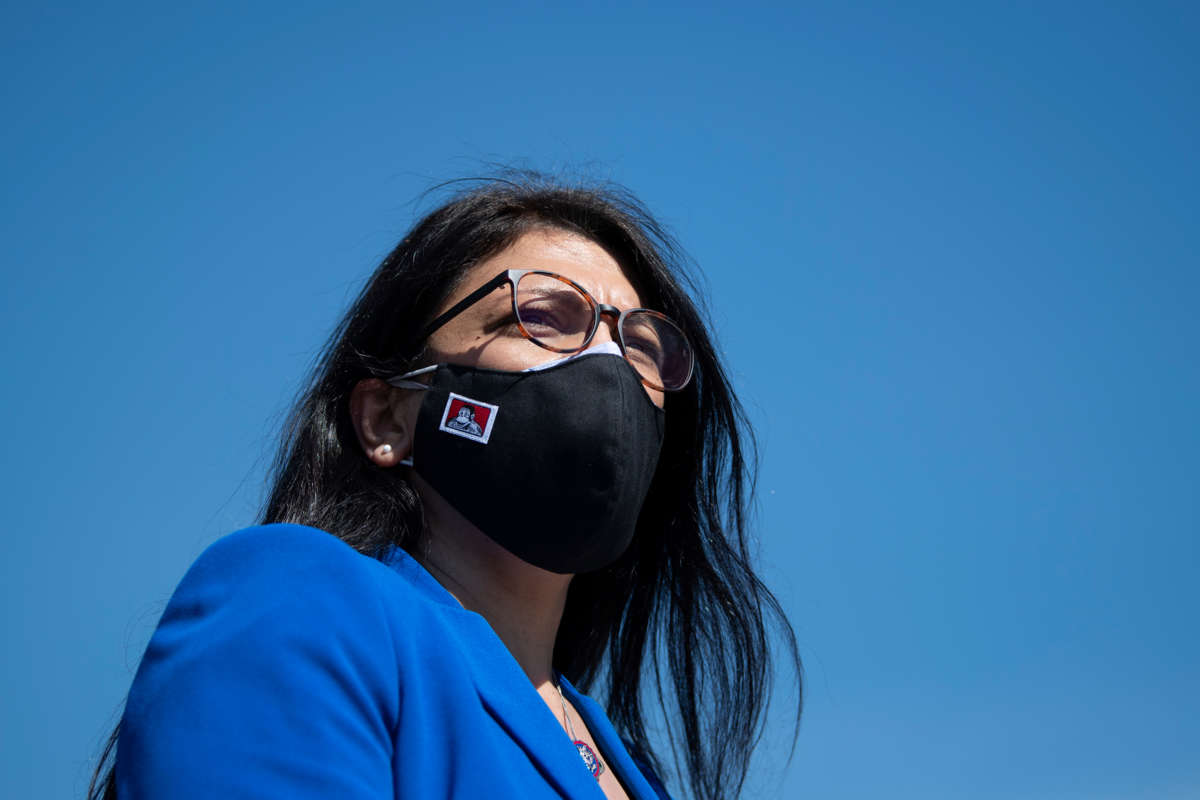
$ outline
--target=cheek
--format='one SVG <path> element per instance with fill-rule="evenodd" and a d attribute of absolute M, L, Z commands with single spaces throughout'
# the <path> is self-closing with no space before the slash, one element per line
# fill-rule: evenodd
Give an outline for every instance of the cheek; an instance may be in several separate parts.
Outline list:
<path fill-rule="evenodd" d="M 455 338 L 451 340 L 431 338 L 429 348 L 430 363 L 447 363 L 506 371 L 518 371 L 539 365 L 562 357 L 562 355 L 546 349 L 520 335 L 512 336 L 504 332 L 478 334 L 470 338 Z"/>

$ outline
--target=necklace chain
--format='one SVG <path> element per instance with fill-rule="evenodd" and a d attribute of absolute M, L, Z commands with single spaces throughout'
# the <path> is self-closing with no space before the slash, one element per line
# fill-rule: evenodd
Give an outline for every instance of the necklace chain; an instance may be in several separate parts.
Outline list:
<path fill-rule="evenodd" d="M 562 706 L 564 719 L 570 736 L 573 741 L 578 740 L 578 738 L 575 733 L 571 719 L 566 706 L 564 695 L 561 688 L 561 683 L 556 683 L 556 688 L 558 692 Z"/>
<path fill-rule="evenodd" d="M 597 781 L 606 767 L 593 749 L 576 735 L 561 686 L 561 681 L 556 681 L 555 686 L 559 695 L 568 734 L 579 752 L 581 759 Z"/>

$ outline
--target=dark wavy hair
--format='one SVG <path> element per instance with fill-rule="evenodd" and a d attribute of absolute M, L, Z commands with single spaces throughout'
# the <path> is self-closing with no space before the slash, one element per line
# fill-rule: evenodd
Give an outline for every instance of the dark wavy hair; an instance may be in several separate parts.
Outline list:
<path fill-rule="evenodd" d="M 647 733 L 650 702 L 682 737 L 668 743 L 673 767 L 688 779 L 693 797 L 714 800 L 739 796 L 753 749 L 761 734 L 773 676 L 771 646 L 782 646 L 782 660 L 796 671 L 796 725 L 801 711 L 800 664 L 794 634 L 777 601 L 752 570 L 746 518 L 753 484 L 753 437 L 708 332 L 706 317 L 688 295 L 697 293 L 681 248 L 633 195 L 615 185 L 573 185 L 530 172 L 456 183 L 454 196 L 420 221 L 379 266 L 329 340 L 284 427 L 262 521 L 298 523 L 324 529 L 367 555 L 378 556 L 394 545 L 416 552 L 425 533 L 420 497 L 402 470 L 377 468 L 361 451 L 349 413 L 350 390 L 363 378 L 392 376 L 418 365 L 424 343 L 417 338 L 469 269 L 533 229 L 558 229 L 582 235 L 603 247 L 620 264 L 645 306 L 662 311 L 683 325 L 695 349 L 696 369 L 689 387 L 666 396 L 666 431 L 659 463 L 630 548 L 613 566 L 573 578 L 554 651 L 554 667 L 584 691 L 598 690 L 613 724 L 638 754 L 662 775 L 664 760 Z M 120 730 L 113 732 L 89 792 L 90 799 L 116 797 L 110 760 Z M 779 636 L 768 636 L 769 622 L 778 623 Z"/>

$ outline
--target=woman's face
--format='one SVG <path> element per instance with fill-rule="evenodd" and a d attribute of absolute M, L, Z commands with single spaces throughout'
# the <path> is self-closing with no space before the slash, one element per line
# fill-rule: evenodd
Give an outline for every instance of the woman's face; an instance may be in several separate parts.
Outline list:
<path fill-rule="evenodd" d="M 534 269 L 555 272 L 577 283 L 589 292 L 596 301 L 622 309 L 642 307 L 640 298 L 616 261 L 599 245 L 577 234 L 555 229 L 543 229 L 525 233 L 506 249 L 481 262 L 467 272 L 460 284 L 437 312 L 443 312 L 505 269 Z M 434 361 L 517 372 L 564 356 L 533 343 L 520 332 L 512 316 L 511 290 L 497 289 L 433 333 L 427 343 Z M 605 315 L 589 346 L 616 340 L 616 320 Z M 664 397 L 662 392 L 645 387 L 652 401 L 662 408 Z"/>

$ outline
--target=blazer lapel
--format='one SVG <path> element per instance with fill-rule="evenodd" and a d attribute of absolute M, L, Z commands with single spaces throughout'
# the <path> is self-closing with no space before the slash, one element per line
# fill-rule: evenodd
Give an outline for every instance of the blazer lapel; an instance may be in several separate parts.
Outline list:
<path fill-rule="evenodd" d="M 473 614 L 471 653 L 471 667 L 474 673 L 474 682 L 482 703 L 495 720 L 527 754 L 551 785 L 565 797 L 583 800 L 603 798 L 603 794 L 583 763 L 561 724 L 547 706 L 511 654 L 482 617 Z"/>
<path fill-rule="evenodd" d="M 466 654 L 472 679 L 484 708 L 525 752 L 547 781 L 563 797 L 575 800 L 603 800 L 603 793 L 583 763 L 562 727 L 496 633 L 481 615 L 464 609 L 425 569 L 400 548 L 395 548 L 384 559 L 391 567 L 407 577 L 410 583 L 429 599 L 444 606 L 462 622 L 447 629 L 449 634 L 461 639 L 461 650 Z"/>

